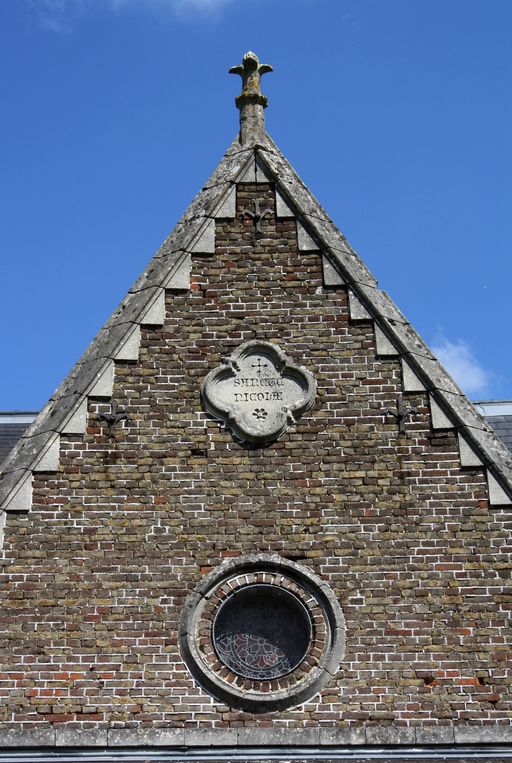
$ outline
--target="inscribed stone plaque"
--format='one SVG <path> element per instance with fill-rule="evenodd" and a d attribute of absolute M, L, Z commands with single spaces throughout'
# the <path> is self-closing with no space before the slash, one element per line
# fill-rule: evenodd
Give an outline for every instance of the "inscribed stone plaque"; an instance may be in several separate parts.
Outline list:
<path fill-rule="evenodd" d="M 222 364 L 207 375 L 203 384 L 202 395 L 205 406 L 209 413 L 222 420 L 240 440 L 263 444 L 275 440 L 305 411 L 313 404 L 316 390 L 316 383 L 311 373 L 304 368 L 293 364 L 279 347 L 271 343 L 255 340 L 238 347 L 229 358 L 223 359 Z"/>

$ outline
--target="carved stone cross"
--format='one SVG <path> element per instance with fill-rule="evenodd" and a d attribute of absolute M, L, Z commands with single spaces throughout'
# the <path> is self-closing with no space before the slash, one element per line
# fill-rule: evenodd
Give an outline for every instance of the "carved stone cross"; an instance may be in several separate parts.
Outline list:
<path fill-rule="evenodd" d="M 251 367 L 255 369 L 256 373 L 260 374 L 263 369 L 268 367 L 269 366 L 265 363 L 262 364 L 260 357 L 259 359 L 258 357 L 257 362 L 258 363 L 253 363 Z"/>

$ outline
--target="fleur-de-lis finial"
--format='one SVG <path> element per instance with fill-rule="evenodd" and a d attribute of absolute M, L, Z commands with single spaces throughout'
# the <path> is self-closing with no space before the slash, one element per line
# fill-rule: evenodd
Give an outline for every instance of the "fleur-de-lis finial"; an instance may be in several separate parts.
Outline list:
<path fill-rule="evenodd" d="M 260 64 L 259 60 L 256 54 L 249 50 L 243 58 L 242 64 L 230 68 L 229 73 L 239 74 L 242 78 L 242 93 L 236 97 L 236 104 L 239 109 L 247 102 L 257 103 L 265 108 L 268 103 L 268 98 L 261 93 L 261 76 L 265 73 L 273 71 L 272 65 L 264 64 Z"/>
<path fill-rule="evenodd" d="M 265 131 L 264 115 L 263 110 L 268 105 L 268 98 L 261 93 L 261 77 L 264 73 L 273 71 L 272 66 L 265 64 L 260 64 L 259 60 L 255 53 L 249 51 L 245 55 L 241 64 L 228 69 L 230 73 L 239 74 L 242 78 L 242 92 L 236 97 L 235 102 L 240 112 L 240 139 L 242 144 L 255 143 L 264 139 Z"/>

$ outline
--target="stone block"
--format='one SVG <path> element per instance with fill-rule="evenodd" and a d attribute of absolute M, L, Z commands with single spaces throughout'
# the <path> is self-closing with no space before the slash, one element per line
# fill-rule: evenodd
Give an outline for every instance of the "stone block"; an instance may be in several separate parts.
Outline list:
<path fill-rule="evenodd" d="M 108 729 L 108 747 L 161 746 L 183 746 L 185 743 L 185 734 L 184 729 L 172 728 L 138 727 L 134 728 Z"/>
<path fill-rule="evenodd" d="M 238 729 L 238 746 L 286 746 L 284 747 L 296 746 L 300 747 L 307 746 L 318 746 L 320 742 L 320 730 L 317 728 L 294 728 L 272 727 L 268 728 L 248 727 Z"/>
<path fill-rule="evenodd" d="M 253 154 L 241 172 L 237 177 L 235 182 L 240 183 L 273 183 L 273 176 L 266 166 L 266 162 L 255 159 Z"/>
<path fill-rule="evenodd" d="M 414 357 L 417 363 L 420 362 L 418 356 L 435 360 L 430 350 L 421 338 L 396 307 L 396 315 L 393 315 L 386 301 L 386 305 L 382 304 L 378 294 L 382 295 L 385 293 L 374 290 L 370 290 L 361 285 L 361 291 L 366 294 L 370 292 L 374 298 L 370 300 L 370 304 L 378 306 L 380 315 L 379 316 L 383 329 L 387 328 L 390 335 L 402 354 L 409 354 Z"/>
<path fill-rule="evenodd" d="M 330 727 L 320 727 L 320 738 L 319 742 L 321 746 L 347 746 L 364 745 L 366 741 L 366 736 L 364 726 L 352 727 L 354 726 L 338 727 L 332 726 Z"/>
<path fill-rule="evenodd" d="M 481 745 L 488 744 L 510 744 L 512 741 L 512 726 L 508 722 L 505 724 L 473 725 L 460 725 L 454 727 L 454 733 L 455 743 L 464 745 L 471 744 Z"/>
<path fill-rule="evenodd" d="M 319 247 L 314 240 L 299 221 L 297 221 L 297 225 L 298 247 L 299 251 L 317 251 Z"/>
<path fill-rule="evenodd" d="M 29 511 L 32 506 L 32 472 L 23 472 L 20 476 L 19 480 L 13 487 L 10 493 L 8 493 L 2 503 L 2 509 L 7 512 L 12 511 Z"/>
<path fill-rule="evenodd" d="M 166 308 L 165 303 L 165 291 L 162 289 L 155 289 L 155 295 L 151 300 L 146 310 L 140 320 L 141 325 L 162 326 L 165 320 L 165 312 Z"/>
<path fill-rule="evenodd" d="M 360 292 L 372 306 L 375 315 L 387 319 L 387 323 L 388 331 L 391 322 L 405 325 L 409 325 L 406 318 L 386 292 L 361 282 L 358 286 Z"/>
<path fill-rule="evenodd" d="M 415 742 L 415 729 L 411 727 L 392 725 L 389 726 L 381 725 L 366 727 L 366 743 L 372 745 L 413 745 Z"/>
<path fill-rule="evenodd" d="M 431 725 L 429 726 L 421 726 L 415 727 L 416 739 L 416 743 L 422 745 L 451 745 L 455 742 L 454 731 L 454 727 L 450 725 L 438 726 Z"/>
<path fill-rule="evenodd" d="M 194 254 L 214 254 L 215 250 L 215 219 L 208 219 L 203 225 L 194 241 L 189 245 L 189 251 Z"/>
<path fill-rule="evenodd" d="M 464 436 L 462 436 L 459 431 L 458 436 L 458 441 L 461 467 L 473 467 L 484 466 L 481 460 Z"/>
<path fill-rule="evenodd" d="M 34 466 L 33 471 L 36 472 L 56 472 L 59 470 L 60 462 L 60 438 L 58 434 L 55 434 L 49 441 L 47 447 L 43 449 L 40 457 Z"/>
<path fill-rule="evenodd" d="M 114 363 L 111 361 L 107 363 L 94 382 L 88 392 L 88 395 L 92 397 L 104 397 L 108 398 L 112 397 L 114 376 Z"/>
<path fill-rule="evenodd" d="M 405 359 L 401 358 L 402 365 L 403 387 L 404 392 L 421 392 L 426 390 L 425 386 L 416 373 Z"/>
<path fill-rule="evenodd" d="M 376 322 L 374 325 L 376 352 L 378 356 L 398 356 L 398 351 L 393 343 Z"/>
<path fill-rule="evenodd" d="M 70 413 L 69 417 L 63 425 L 61 430 L 62 434 L 84 434 L 86 430 L 88 410 L 88 402 L 86 396 L 78 401 L 74 409 Z"/>
<path fill-rule="evenodd" d="M 127 335 L 120 347 L 120 348 L 115 351 L 114 359 L 120 361 L 136 361 L 139 357 L 141 334 L 140 326 L 136 325 L 129 329 L 129 323 L 127 329 Z"/>
<path fill-rule="evenodd" d="M 232 185 L 221 199 L 218 207 L 214 210 L 213 216 L 217 219 L 233 219 L 236 215 L 236 185 Z"/>
<path fill-rule="evenodd" d="M 346 284 L 345 280 L 339 272 L 337 268 L 329 258 L 324 255 L 322 257 L 323 281 L 326 286 L 338 286 Z"/>
<path fill-rule="evenodd" d="M 351 288 L 348 292 L 349 296 L 349 305 L 350 319 L 354 321 L 362 321 L 371 320 L 372 316 L 367 309 L 361 302 Z"/>
<path fill-rule="evenodd" d="M 295 216 L 293 212 L 290 207 L 284 199 L 282 195 L 276 189 L 276 218 L 291 218 Z"/>
<path fill-rule="evenodd" d="M 454 425 L 450 419 L 438 404 L 433 396 L 429 394 L 429 399 L 431 416 L 432 428 L 435 430 L 446 429 L 450 429 L 454 427 Z"/>
<path fill-rule="evenodd" d="M 512 499 L 502 487 L 498 481 L 490 471 L 491 470 L 487 470 L 487 477 L 489 497 L 489 503 L 493 506 L 507 506 L 512 504 Z"/>
<path fill-rule="evenodd" d="M 233 180 L 245 167 L 250 159 L 254 160 L 254 150 L 250 147 L 241 146 L 239 139 L 239 135 L 237 134 L 228 149 L 221 161 L 204 185 L 201 193 L 206 189 L 215 188 L 228 182 Z"/>
<path fill-rule="evenodd" d="M 238 730 L 235 728 L 191 729 L 186 727 L 184 741 L 185 745 L 189 747 L 210 747 L 233 746 L 237 745 L 238 737 Z"/>
<path fill-rule="evenodd" d="M 429 385 L 431 389 L 443 390 L 455 394 L 460 394 L 460 390 L 453 380 L 450 376 L 436 359 L 427 357 L 425 355 L 417 353 L 410 353 L 409 356 L 414 362 L 416 366 L 420 369 L 429 381 Z"/>
<path fill-rule="evenodd" d="M 71 728 L 65 725 L 57 725 L 55 728 L 55 743 L 57 747 L 106 747 L 108 743 L 108 733 L 106 728 L 92 728 L 88 729 L 78 728 Z"/>
<path fill-rule="evenodd" d="M 14 479 L 17 484 L 18 478 L 22 471 L 32 471 L 37 462 L 41 457 L 49 448 L 56 435 L 54 431 L 49 429 L 43 432 L 39 432 L 32 429 L 32 434 L 29 436 L 22 436 L 11 453 L 10 457 L 3 466 L 3 473 L 8 475 L 11 471 L 9 468 L 9 460 L 13 468 L 12 473 L 16 472 L 19 476 Z M 4 477 L 2 481 L 2 493 L 7 483 Z"/>
<path fill-rule="evenodd" d="M 190 287 L 190 276 L 192 264 L 191 255 L 188 253 L 184 253 L 176 265 L 165 279 L 162 284 L 165 289 L 174 290 L 182 290 L 187 291 Z"/>
<path fill-rule="evenodd" d="M 0 729 L 0 749 L 8 748 L 17 749 L 36 747 L 53 747 L 55 744 L 55 730 L 51 727 L 48 726 L 44 727 L 37 727 L 25 729 Z"/>

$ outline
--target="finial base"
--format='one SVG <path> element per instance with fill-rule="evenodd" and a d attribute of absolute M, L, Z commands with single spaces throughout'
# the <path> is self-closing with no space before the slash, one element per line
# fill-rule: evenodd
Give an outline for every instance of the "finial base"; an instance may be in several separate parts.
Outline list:
<path fill-rule="evenodd" d="M 240 109 L 240 142 L 242 146 L 263 142 L 266 133 L 264 116 L 262 104 L 254 101 L 250 102 L 245 101 Z"/>
<path fill-rule="evenodd" d="M 267 107 L 268 103 L 268 98 L 261 94 L 255 94 L 244 91 L 240 95 L 236 96 L 235 101 L 237 108 L 241 110 L 246 104 L 258 104 L 265 108 Z"/>

